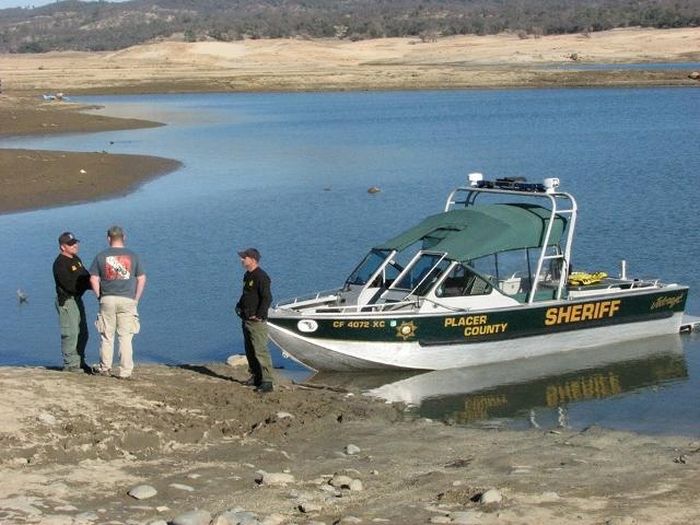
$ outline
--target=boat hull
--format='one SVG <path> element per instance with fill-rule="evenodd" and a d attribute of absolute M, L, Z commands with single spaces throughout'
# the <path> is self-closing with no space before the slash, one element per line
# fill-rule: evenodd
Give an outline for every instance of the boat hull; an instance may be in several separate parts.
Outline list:
<path fill-rule="evenodd" d="M 686 287 L 672 286 L 633 293 L 499 309 L 435 314 L 403 314 L 379 313 L 333 314 L 272 310 L 269 317 L 270 339 L 285 353 L 313 370 L 346 371 L 376 369 L 412 369 L 435 370 L 473 366 L 562 352 L 678 332 L 680 327 L 688 291 Z"/>

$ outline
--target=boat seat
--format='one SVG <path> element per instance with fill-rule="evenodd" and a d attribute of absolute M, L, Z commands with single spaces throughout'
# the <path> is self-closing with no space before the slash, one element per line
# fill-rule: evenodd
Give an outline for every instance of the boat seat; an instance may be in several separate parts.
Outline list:
<path fill-rule="evenodd" d="M 449 277 L 444 280 L 442 287 L 442 292 L 440 295 L 443 297 L 456 297 L 464 295 L 463 291 L 465 287 L 464 284 L 464 277 Z"/>

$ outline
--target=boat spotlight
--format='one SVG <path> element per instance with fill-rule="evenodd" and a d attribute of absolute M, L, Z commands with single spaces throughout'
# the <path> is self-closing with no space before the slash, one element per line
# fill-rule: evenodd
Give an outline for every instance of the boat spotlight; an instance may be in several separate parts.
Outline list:
<path fill-rule="evenodd" d="M 468 178 L 470 185 L 470 186 L 475 187 L 477 186 L 479 182 L 483 181 L 483 175 L 482 173 L 474 172 L 475 173 L 470 173 L 468 174 Z"/>
<path fill-rule="evenodd" d="M 543 182 L 545 189 L 546 193 L 551 193 L 555 192 L 556 188 L 558 188 L 560 184 L 560 180 L 557 178 L 545 178 Z"/>

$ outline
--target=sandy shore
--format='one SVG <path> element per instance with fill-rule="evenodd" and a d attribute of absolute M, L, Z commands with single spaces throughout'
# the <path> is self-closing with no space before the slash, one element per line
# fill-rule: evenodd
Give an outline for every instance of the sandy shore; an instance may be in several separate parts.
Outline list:
<path fill-rule="evenodd" d="M 513 431 L 461 428 L 425 420 L 405 420 L 401 408 L 321 385 L 283 383 L 275 392 L 262 396 L 242 384 L 246 368 L 223 365 L 137 368 L 134 381 L 33 368 L 0 368 L 0 413 L 3 423 L 0 433 L 0 523 L 165 523 L 196 509 L 213 516 L 232 509 L 256 514 L 259 523 L 310 524 L 326 523 L 613 524 L 686 524 L 700 522 L 700 442 L 688 438 L 642 436 L 591 428 L 579 432 L 568 429 Z M 146 484 L 154 496 L 138 500 L 127 493 Z"/>

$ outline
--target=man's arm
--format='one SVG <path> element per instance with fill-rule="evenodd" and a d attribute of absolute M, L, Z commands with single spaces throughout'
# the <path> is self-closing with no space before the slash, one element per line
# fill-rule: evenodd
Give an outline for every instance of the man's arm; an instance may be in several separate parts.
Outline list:
<path fill-rule="evenodd" d="M 100 277 L 97 275 L 91 275 L 90 278 L 90 285 L 93 291 L 98 299 L 100 298 Z"/>
<path fill-rule="evenodd" d="M 136 292 L 135 299 L 138 303 L 143 293 L 146 283 L 146 276 L 147 275 L 143 274 L 136 277 Z"/>
<path fill-rule="evenodd" d="M 255 317 L 258 319 L 267 319 L 268 310 L 272 303 L 271 284 L 269 277 L 264 276 L 259 280 L 258 287 L 259 299 L 260 299 Z"/>

